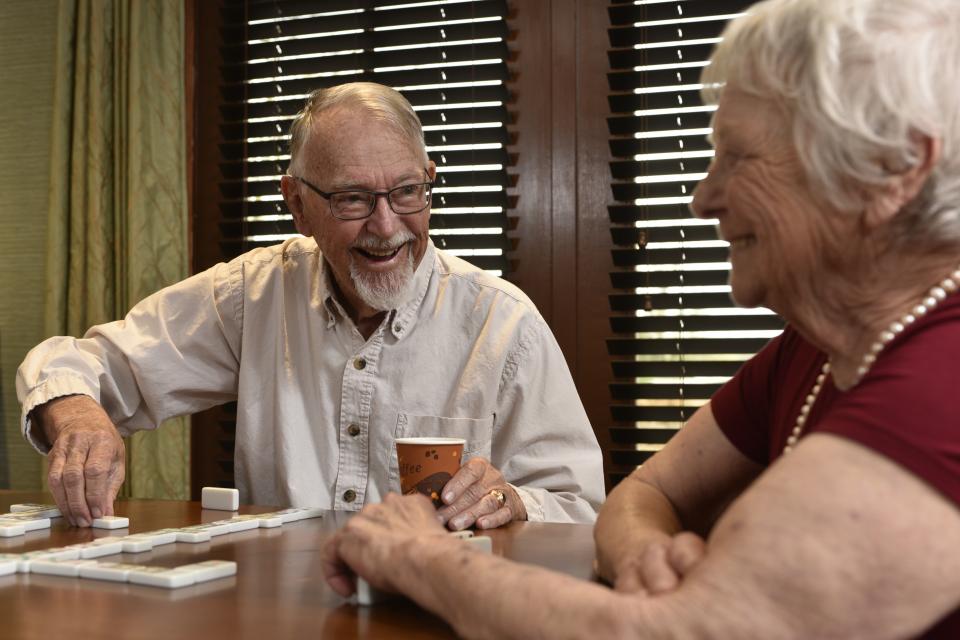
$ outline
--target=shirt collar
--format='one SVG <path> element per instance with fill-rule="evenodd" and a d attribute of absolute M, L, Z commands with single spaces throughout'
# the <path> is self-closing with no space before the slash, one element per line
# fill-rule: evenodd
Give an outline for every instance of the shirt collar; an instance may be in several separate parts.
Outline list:
<path fill-rule="evenodd" d="M 318 292 L 327 321 L 326 327 L 330 328 L 334 326 L 339 318 L 348 316 L 334 294 L 334 289 L 332 281 L 332 271 L 326 261 L 323 257 L 322 252 L 318 252 L 320 256 L 320 266 L 318 284 Z"/>
<path fill-rule="evenodd" d="M 414 274 L 414 285 L 413 294 L 408 302 L 389 313 L 389 330 L 398 340 L 411 331 L 418 317 L 418 312 L 424 300 L 436 264 L 436 250 L 431 238 Z M 333 274 L 321 253 L 321 270 L 318 287 L 320 296 L 327 319 L 327 328 L 334 326 L 339 319 L 350 317 L 334 294 L 335 289 L 332 282 Z"/>
<path fill-rule="evenodd" d="M 435 248 L 431 238 L 429 239 L 425 252 L 414 274 L 414 287 L 413 294 L 409 301 L 394 311 L 392 320 L 390 324 L 390 330 L 394 336 L 398 340 L 411 331 L 419 316 L 419 311 L 424 299 L 436 265 L 436 259 Z"/>

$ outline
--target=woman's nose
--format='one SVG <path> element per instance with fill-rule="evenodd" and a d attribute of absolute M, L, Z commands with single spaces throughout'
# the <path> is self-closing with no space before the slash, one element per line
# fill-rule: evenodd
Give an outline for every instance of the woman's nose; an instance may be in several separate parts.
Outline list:
<path fill-rule="evenodd" d="M 690 205 L 690 210 L 693 216 L 703 219 L 717 218 L 724 207 L 722 202 L 723 190 L 720 177 L 715 170 L 712 163 L 705 177 L 695 187 Z"/>

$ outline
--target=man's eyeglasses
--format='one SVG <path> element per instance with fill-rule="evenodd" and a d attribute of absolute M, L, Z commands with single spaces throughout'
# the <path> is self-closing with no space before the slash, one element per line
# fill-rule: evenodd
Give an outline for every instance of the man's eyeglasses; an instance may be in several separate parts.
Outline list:
<path fill-rule="evenodd" d="M 292 176 L 329 202 L 332 214 L 337 218 L 343 220 L 357 220 L 369 217 L 375 210 L 378 196 L 384 196 L 393 212 L 399 215 L 408 215 L 420 212 L 430 206 L 433 182 L 428 182 L 402 185 L 386 191 L 350 190 L 330 192 L 325 192 L 301 177 Z"/>

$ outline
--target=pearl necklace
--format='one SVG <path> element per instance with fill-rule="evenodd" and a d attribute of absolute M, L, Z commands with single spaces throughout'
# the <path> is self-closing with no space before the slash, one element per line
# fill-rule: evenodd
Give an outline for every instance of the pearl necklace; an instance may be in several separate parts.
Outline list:
<path fill-rule="evenodd" d="M 873 342 L 863 357 L 856 371 L 856 376 L 850 388 L 854 387 L 862 380 L 886 345 L 915 321 L 933 309 L 950 294 L 960 289 L 960 267 L 949 276 L 931 288 L 921 302 L 882 332 L 877 340 Z M 799 440 L 811 411 L 831 369 L 831 364 L 829 359 L 823 366 L 811 391 L 807 396 L 784 448 L 783 455 L 791 452 Z"/>

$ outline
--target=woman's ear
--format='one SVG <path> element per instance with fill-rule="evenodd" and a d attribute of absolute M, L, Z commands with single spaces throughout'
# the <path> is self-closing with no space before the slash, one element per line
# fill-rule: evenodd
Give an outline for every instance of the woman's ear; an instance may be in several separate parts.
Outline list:
<path fill-rule="evenodd" d="M 883 185 L 867 192 L 863 221 L 867 228 L 876 228 L 889 222 L 902 208 L 919 194 L 940 158 L 942 153 L 942 143 L 940 139 L 927 136 L 915 135 L 915 143 L 918 153 L 918 162 L 900 173 L 892 173 Z"/>

